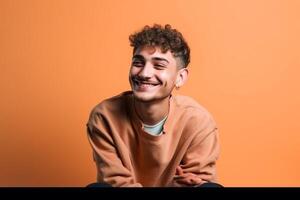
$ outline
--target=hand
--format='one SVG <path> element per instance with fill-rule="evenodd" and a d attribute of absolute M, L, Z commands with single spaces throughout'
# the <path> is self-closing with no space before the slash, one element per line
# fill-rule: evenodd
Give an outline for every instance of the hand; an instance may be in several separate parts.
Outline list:
<path fill-rule="evenodd" d="M 174 177 L 173 178 L 173 182 L 174 186 L 183 187 L 192 186 L 196 186 L 201 184 L 207 181 L 204 181 L 200 178 L 194 174 L 192 173 L 184 173 L 182 168 L 179 166 L 176 167 L 176 172 Z"/>

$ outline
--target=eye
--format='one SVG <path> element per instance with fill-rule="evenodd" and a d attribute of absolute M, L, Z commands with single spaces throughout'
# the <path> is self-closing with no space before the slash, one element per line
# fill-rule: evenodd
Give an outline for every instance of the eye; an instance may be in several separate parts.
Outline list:
<path fill-rule="evenodd" d="M 162 64 L 156 64 L 154 65 L 155 69 L 160 70 L 162 70 L 166 68 L 166 66 Z"/>
<path fill-rule="evenodd" d="M 132 65 L 138 67 L 143 67 L 144 66 L 144 62 L 142 61 L 134 61 L 133 60 Z"/>

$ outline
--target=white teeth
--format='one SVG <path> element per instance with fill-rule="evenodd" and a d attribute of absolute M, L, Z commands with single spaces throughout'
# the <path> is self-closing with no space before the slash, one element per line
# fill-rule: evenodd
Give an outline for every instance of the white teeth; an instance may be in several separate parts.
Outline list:
<path fill-rule="evenodd" d="M 147 85 L 152 86 L 156 86 L 156 84 L 146 83 L 141 82 L 137 81 L 135 81 L 136 84 L 140 86 L 141 85 Z"/>
<path fill-rule="evenodd" d="M 154 85 L 152 84 L 146 83 L 142 83 L 142 84 L 147 85 Z"/>

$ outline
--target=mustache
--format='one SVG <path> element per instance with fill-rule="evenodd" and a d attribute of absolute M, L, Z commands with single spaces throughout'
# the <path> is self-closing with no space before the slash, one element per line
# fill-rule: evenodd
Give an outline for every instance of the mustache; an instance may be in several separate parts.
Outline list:
<path fill-rule="evenodd" d="M 140 76 L 132 76 L 131 79 L 132 81 L 145 82 L 149 81 L 150 79 L 151 78 L 147 78 Z M 159 80 L 155 81 L 158 82 L 160 84 L 161 84 L 163 83 Z"/>
<path fill-rule="evenodd" d="M 150 79 L 148 79 L 143 77 L 137 76 L 132 76 L 131 80 L 132 79 L 134 81 L 146 81 Z"/>

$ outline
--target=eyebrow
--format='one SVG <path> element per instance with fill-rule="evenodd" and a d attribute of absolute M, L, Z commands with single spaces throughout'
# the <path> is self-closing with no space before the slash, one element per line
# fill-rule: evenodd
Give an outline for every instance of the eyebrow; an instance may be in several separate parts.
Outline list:
<path fill-rule="evenodd" d="M 145 60 L 143 56 L 141 55 L 135 55 L 132 57 L 132 61 L 134 59 L 140 59 Z"/>
<path fill-rule="evenodd" d="M 166 59 L 161 57 L 154 57 L 150 60 L 160 61 L 164 61 L 168 63 L 170 62 Z M 138 55 L 134 55 L 132 58 L 132 61 L 134 59 L 138 59 L 145 60 L 145 59 L 142 55 L 136 54 Z"/>
<path fill-rule="evenodd" d="M 161 57 L 153 57 L 152 60 L 160 61 L 164 61 L 168 63 L 170 62 L 166 59 Z"/>

